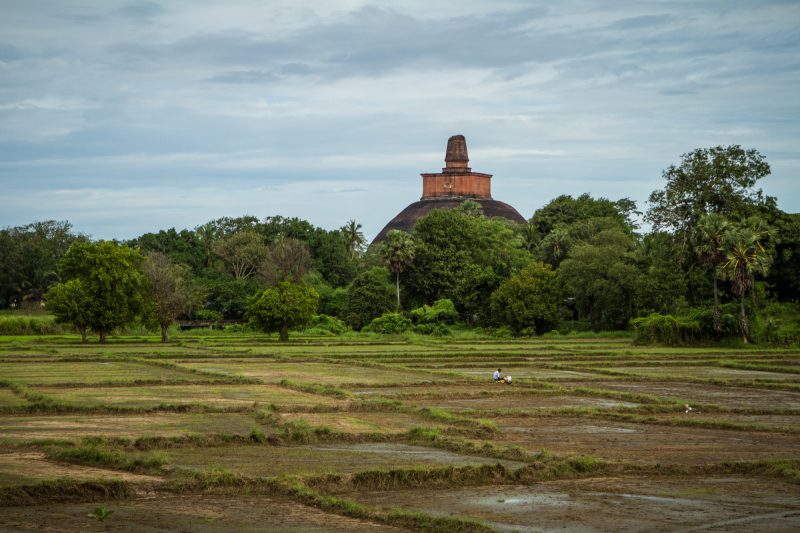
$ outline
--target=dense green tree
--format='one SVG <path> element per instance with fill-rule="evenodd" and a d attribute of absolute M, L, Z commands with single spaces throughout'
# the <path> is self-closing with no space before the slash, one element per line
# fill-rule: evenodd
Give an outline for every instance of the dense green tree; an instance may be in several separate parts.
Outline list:
<path fill-rule="evenodd" d="M 20 304 L 24 301 L 39 301 L 52 283 L 58 281 L 58 263 L 73 242 L 87 240 L 83 236 L 72 233 L 70 222 L 49 220 L 0 230 L 0 308 Z"/>
<path fill-rule="evenodd" d="M 169 341 L 169 327 L 177 317 L 190 313 L 197 301 L 197 293 L 192 284 L 190 268 L 186 265 L 173 263 L 167 255 L 159 252 L 149 252 L 145 257 L 142 268 L 144 274 L 148 282 L 149 311 L 145 316 L 147 323 L 158 327 L 161 333 L 161 339 L 164 344 Z"/>
<path fill-rule="evenodd" d="M 468 284 L 462 283 L 466 273 L 476 274 L 476 269 L 470 266 L 474 265 L 485 273 L 489 270 L 500 279 L 508 276 L 516 268 L 523 266 L 529 259 L 528 253 L 523 249 L 520 239 L 516 238 L 514 226 L 503 220 L 487 218 L 468 209 L 457 208 L 449 210 L 435 210 L 418 221 L 412 234 L 417 245 L 414 259 L 404 274 L 407 297 L 417 305 L 428 303 L 444 298 L 450 298 L 464 312 L 461 302 L 466 298 L 459 288 L 464 289 Z M 476 296 L 470 300 L 481 301 L 482 297 Z"/>
<path fill-rule="evenodd" d="M 675 242 L 671 235 L 665 232 L 654 232 L 644 236 L 637 251 L 639 263 L 639 269 L 643 274 L 641 281 L 641 298 L 640 313 L 645 314 L 656 313 L 669 314 L 676 313 L 681 306 L 685 306 L 687 289 L 687 281 L 676 260 L 679 253 Z"/>
<path fill-rule="evenodd" d="M 236 279 L 229 275 L 221 272 L 210 273 L 206 276 L 195 279 L 195 283 L 201 296 L 203 310 L 221 314 L 223 318 L 231 320 L 240 320 L 244 316 L 248 299 L 256 292 L 262 288 L 259 282 L 254 277 Z"/>
<path fill-rule="evenodd" d="M 665 229 L 676 233 L 685 243 L 689 241 L 698 221 L 706 214 L 717 213 L 734 220 L 739 220 L 753 214 L 754 209 L 765 202 L 761 190 L 752 190 L 758 180 L 770 174 L 770 168 L 764 157 L 754 149 L 745 150 L 736 144 L 725 147 L 720 146 L 704 149 L 697 149 L 682 156 L 680 164 L 670 166 L 662 173 L 666 183 L 664 189 L 653 191 L 649 198 L 650 207 L 646 216 L 656 229 Z"/>
<path fill-rule="evenodd" d="M 60 268 L 61 279 L 68 281 L 74 279 L 80 280 L 86 293 L 90 294 L 92 303 L 89 310 L 88 326 L 99 334 L 100 342 L 105 342 L 108 333 L 119 327 L 127 325 L 134 321 L 141 313 L 146 289 L 146 281 L 140 269 L 144 258 L 140 252 L 110 241 L 100 241 L 95 243 L 77 242 L 72 244 L 62 260 Z"/>
<path fill-rule="evenodd" d="M 347 299 L 343 314 L 341 318 L 354 329 L 359 330 L 369 323 L 375 318 L 394 309 L 394 288 L 389 279 L 389 271 L 384 267 L 374 267 L 358 275 L 348 288 Z"/>
<path fill-rule="evenodd" d="M 396 311 L 400 312 L 400 274 L 410 265 L 414 258 L 416 251 L 416 245 L 410 234 L 400 230 L 395 229 L 389 231 L 385 240 L 381 246 L 381 254 L 386 265 L 391 273 L 395 274 L 396 288 Z"/>
<path fill-rule="evenodd" d="M 285 281 L 263 291 L 248 305 L 247 316 L 250 323 L 266 332 L 279 332 L 280 341 L 287 341 L 289 329 L 306 325 L 310 322 L 317 309 L 318 295 L 314 289 L 303 284 L 296 284 Z"/>
<path fill-rule="evenodd" d="M 514 334 L 533 333 L 541 334 L 551 329 L 556 324 L 561 297 L 555 273 L 550 266 L 538 261 L 532 261 L 525 268 L 506 279 L 491 296 L 491 311 L 495 325 L 507 325 Z"/>
<path fill-rule="evenodd" d="M 248 278 L 254 275 L 267 257 L 268 249 L 261 234 L 254 230 L 241 230 L 218 241 L 215 246 L 215 252 L 222 259 L 228 270 L 236 279 Z"/>
<path fill-rule="evenodd" d="M 626 329 L 630 319 L 637 315 L 642 283 L 642 274 L 637 264 L 635 250 L 635 240 L 620 227 L 616 233 L 609 229 L 597 233 L 594 237 L 573 246 L 558 268 L 558 277 L 565 291 L 565 296 L 574 300 L 580 320 L 589 320 L 595 329 Z"/>
<path fill-rule="evenodd" d="M 347 250 L 344 236 L 340 230 L 328 231 L 316 227 L 310 234 L 307 241 L 309 246 L 312 258 L 312 268 L 321 273 L 326 280 L 334 287 L 346 287 L 358 273 L 358 261 L 351 258 Z"/>
<path fill-rule="evenodd" d="M 70 324 L 80 333 L 83 343 L 87 343 L 87 332 L 92 323 L 92 319 L 94 311 L 93 307 L 94 303 L 92 296 L 80 279 L 76 278 L 65 282 L 55 284 L 45 295 L 48 310 L 55 316 L 56 322 Z"/>
<path fill-rule="evenodd" d="M 201 252 L 203 268 L 211 270 L 217 258 L 215 251 L 216 244 L 219 239 L 218 229 L 210 222 L 203 225 L 196 227 L 194 231 L 195 240 L 200 248 Z"/>
<path fill-rule="evenodd" d="M 558 226 L 568 226 L 578 221 L 593 218 L 612 218 L 622 227 L 632 232 L 636 226 L 633 217 L 638 214 L 635 202 L 627 198 L 614 201 L 603 198 L 595 199 L 586 193 L 576 198 L 566 195 L 562 195 L 552 200 L 546 205 L 535 212 L 529 223 L 535 227 L 541 238 L 549 234 Z"/>
<path fill-rule="evenodd" d="M 131 248 L 139 248 L 143 253 L 156 252 L 167 256 L 175 263 L 189 265 L 194 272 L 200 272 L 207 264 L 206 251 L 196 232 L 184 229 L 180 231 L 173 228 L 155 233 L 146 233 L 126 243 Z"/>

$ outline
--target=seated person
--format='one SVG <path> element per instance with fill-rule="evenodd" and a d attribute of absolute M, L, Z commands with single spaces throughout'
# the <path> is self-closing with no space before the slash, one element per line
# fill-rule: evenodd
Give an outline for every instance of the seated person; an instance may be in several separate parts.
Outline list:
<path fill-rule="evenodd" d="M 496 382 L 500 382 L 502 379 L 501 373 L 501 369 L 499 368 L 494 372 L 493 376 L 493 380 Z"/>

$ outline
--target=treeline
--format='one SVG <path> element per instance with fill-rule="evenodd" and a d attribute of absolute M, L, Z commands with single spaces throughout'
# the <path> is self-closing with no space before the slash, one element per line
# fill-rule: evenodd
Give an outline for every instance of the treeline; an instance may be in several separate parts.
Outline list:
<path fill-rule="evenodd" d="M 410 234 L 391 231 L 385 242 L 367 248 L 360 225 L 353 220 L 331 232 L 296 218 L 248 216 L 216 219 L 196 228 L 148 233 L 127 242 L 94 242 L 72 231 L 69 223 L 49 221 L 0 230 L 0 308 L 38 305 L 43 300 L 58 319 L 103 337 L 113 329 L 137 320 L 161 329 L 164 340 L 174 318 L 247 320 L 251 326 L 287 336 L 290 329 L 308 325 L 337 334 L 349 328 L 398 333 L 412 328 L 421 333 L 447 334 L 453 322 L 489 329 L 499 334 L 530 335 L 556 331 L 635 329 L 640 340 L 671 343 L 708 342 L 726 338 L 796 343 L 800 337 L 800 215 L 781 212 L 775 200 L 754 187 L 771 171 L 759 152 L 731 146 L 695 150 L 664 171 L 665 186 L 651 194 L 647 212 L 639 212 L 633 200 L 560 196 L 535 212 L 526 225 L 483 217 L 479 204 L 469 201 L 450 211 L 436 210 L 420 220 Z M 643 234 L 636 222 L 642 215 L 652 230 Z"/>

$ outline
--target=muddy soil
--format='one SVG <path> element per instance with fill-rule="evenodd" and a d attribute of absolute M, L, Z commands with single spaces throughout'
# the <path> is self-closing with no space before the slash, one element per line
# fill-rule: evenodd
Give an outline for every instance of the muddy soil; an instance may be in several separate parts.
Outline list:
<path fill-rule="evenodd" d="M 365 491 L 344 495 L 362 503 L 380 508 L 401 508 L 419 510 L 438 515 L 459 515 L 479 519 L 501 531 L 518 531 L 533 532 L 557 530 L 580 531 L 797 531 L 800 526 L 800 492 L 797 486 L 776 482 L 733 477 L 719 478 L 665 478 L 646 479 L 626 478 L 596 478 L 579 480 L 542 482 L 526 486 L 490 486 L 453 489 L 419 489 L 396 491 Z"/>
<path fill-rule="evenodd" d="M 36 439 L 76 439 L 87 436 L 104 436 L 133 438 L 152 435 L 161 436 L 172 436 L 190 433 L 224 433 L 249 434 L 254 424 L 253 417 L 238 413 L 207 413 L 199 414 L 149 413 L 145 415 L 58 415 L 24 416 L 10 415 L 0 416 L 0 434 L 6 439 L 18 441 Z"/>
<path fill-rule="evenodd" d="M 513 379 L 536 379 L 540 380 L 569 378 L 573 379 L 590 378 L 597 375 L 591 372 L 580 371 L 538 368 L 529 366 L 516 368 L 509 366 L 503 369 L 503 375 L 511 375 Z M 470 368 L 451 368 L 446 370 L 450 372 L 456 372 L 465 376 L 474 377 L 476 376 L 485 377 L 487 381 L 491 383 L 492 374 L 494 369 L 490 367 L 490 370 Z"/>
<path fill-rule="evenodd" d="M 457 454 L 438 449 L 390 443 L 364 443 L 360 444 L 336 444 L 282 447 L 262 446 L 177 449 L 163 451 L 169 464 L 178 467 L 202 470 L 210 468 L 222 468 L 252 476 L 272 477 L 284 474 L 319 474 L 327 472 L 352 473 L 366 470 L 381 469 L 410 468 L 425 466 L 459 466 L 503 463 L 506 467 L 514 469 L 522 467 L 525 463 Z"/>
<path fill-rule="evenodd" d="M 501 433 L 492 439 L 495 444 L 518 445 L 533 451 L 544 449 L 557 454 L 589 454 L 602 458 L 648 463 L 693 464 L 726 461 L 749 460 L 762 460 L 770 458 L 794 458 L 800 456 L 800 438 L 795 434 L 666 426 L 618 422 L 598 418 L 524 417 L 492 417 Z"/>
<path fill-rule="evenodd" d="M 730 368 L 709 366 L 690 366 L 682 367 L 678 366 L 646 367 L 637 366 L 635 367 L 609 367 L 605 369 L 637 375 L 681 377 L 708 379 L 720 379 L 749 381 L 756 380 L 798 381 L 798 374 L 766 371 L 734 369 Z"/>
<path fill-rule="evenodd" d="M 0 530 L 19 532 L 100 532 L 104 531 L 146 533 L 182 532 L 205 533 L 223 533 L 234 532 L 251 533 L 267 531 L 286 532 L 398 532 L 402 530 L 375 523 L 338 516 L 277 497 L 265 496 L 241 496 L 226 497 L 195 495 L 185 495 L 128 501 L 92 502 L 76 504 L 55 504 L 0 508 Z M 87 516 L 95 507 L 105 506 L 114 512 L 101 524 Z"/>
<path fill-rule="evenodd" d="M 283 422 L 303 420 L 313 427 L 326 427 L 338 432 L 368 434 L 374 433 L 393 434 L 404 433 L 414 427 L 446 427 L 445 423 L 437 422 L 424 417 L 401 413 L 376 413 L 372 412 L 364 413 L 291 413 L 280 414 Z"/>
<path fill-rule="evenodd" d="M 515 396 L 508 394 L 476 398 L 448 399 L 414 399 L 406 400 L 406 403 L 427 407 L 439 407 L 456 411 L 475 410 L 516 409 L 539 409 L 573 407 L 589 407 L 606 408 L 637 407 L 641 404 L 610 399 L 563 395 L 548 396 L 544 395 L 527 395 Z"/>
<path fill-rule="evenodd" d="M 115 480 L 124 480 L 132 482 L 159 482 L 160 478 L 149 476 L 82 466 L 57 463 L 46 460 L 44 454 L 39 452 L 0 452 L 0 487 L 18 486 L 31 484 L 46 480 L 63 479 L 86 480 L 90 479 Z"/>
<path fill-rule="evenodd" d="M 707 384 L 650 381 L 644 382 L 634 382 L 618 380 L 577 382 L 563 382 L 559 384 L 568 387 L 590 387 L 650 394 L 684 401 L 716 404 L 729 407 L 745 407 L 761 409 L 795 409 L 800 410 L 800 393 L 789 391 L 720 386 Z"/>

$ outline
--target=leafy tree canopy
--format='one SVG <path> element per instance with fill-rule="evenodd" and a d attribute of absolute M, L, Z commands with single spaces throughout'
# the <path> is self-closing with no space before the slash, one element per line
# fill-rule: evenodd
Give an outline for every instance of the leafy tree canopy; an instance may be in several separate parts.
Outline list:
<path fill-rule="evenodd" d="M 317 309 L 318 295 L 314 289 L 303 284 L 297 284 L 284 281 L 273 287 L 267 289 L 258 295 L 249 305 L 247 311 L 247 316 L 251 324 L 266 332 L 279 332 L 280 340 L 288 340 L 289 329 L 306 325 L 310 322 Z"/>

